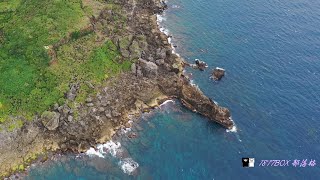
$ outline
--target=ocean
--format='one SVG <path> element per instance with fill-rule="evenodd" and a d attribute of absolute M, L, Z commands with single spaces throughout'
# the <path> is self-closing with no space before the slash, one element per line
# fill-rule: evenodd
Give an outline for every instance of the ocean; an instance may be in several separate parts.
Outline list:
<path fill-rule="evenodd" d="M 209 68 L 203 72 L 190 69 L 185 69 L 193 81 L 197 85 L 210 97 L 221 105 L 229 108 L 237 129 L 231 132 L 201 116 L 188 111 L 177 101 L 170 101 L 135 122 L 129 133 L 136 132 L 137 138 L 129 139 L 125 133 L 104 145 L 100 145 L 100 151 L 90 150 L 87 154 L 60 156 L 41 165 L 35 165 L 30 168 L 26 179 L 96 179 L 216 179 L 320 179 L 320 79 L 320 1 L 312 0 L 270 0 L 266 1 L 246 0 L 171 0 L 167 2 L 169 8 L 162 17 L 161 25 L 172 37 L 172 44 L 176 46 L 175 51 L 191 63 L 197 58 L 208 62 Z M 226 68 L 226 76 L 218 83 L 209 78 L 214 67 Z M 285 160 L 290 162 L 284 166 L 262 166 L 262 160 Z M 255 167 L 244 168 L 241 161 L 244 157 L 255 158 Z M 299 164 L 293 165 L 294 160 L 300 160 Z M 104 153 L 108 148 L 109 152 Z"/>

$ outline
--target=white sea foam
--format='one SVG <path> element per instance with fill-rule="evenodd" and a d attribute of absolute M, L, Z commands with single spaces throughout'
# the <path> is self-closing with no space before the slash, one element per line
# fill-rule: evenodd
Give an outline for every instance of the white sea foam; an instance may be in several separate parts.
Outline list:
<path fill-rule="evenodd" d="M 88 156 L 97 156 L 103 158 L 104 156 L 104 155 L 100 153 L 101 152 L 95 150 L 95 149 L 91 147 L 86 153 Z"/>
<path fill-rule="evenodd" d="M 237 127 L 234 125 L 230 130 L 228 129 L 227 128 L 226 132 L 237 132 Z"/>
<path fill-rule="evenodd" d="M 160 103 L 160 107 L 170 102 L 174 102 L 174 100 L 167 100 L 161 104 Z"/>
<path fill-rule="evenodd" d="M 97 156 L 103 158 L 104 158 L 107 153 L 109 153 L 113 156 L 116 156 L 117 152 L 121 151 L 121 144 L 118 142 L 109 141 L 104 144 L 100 144 L 96 146 L 98 147 L 95 149 L 91 147 L 86 153 L 87 155 L 92 156 Z"/>
<path fill-rule="evenodd" d="M 169 36 L 169 30 L 163 27 L 160 27 L 160 31 L 164 33 L 165 35 Z"/>
<path fill-rule="evenodd" d="M 159 15 L 158 13 L 157 18 L 157 23 L 159 27 L 159 30 L 165 34 L 165 35 L 169 36 L 169 34 L 170 34 L 168 29 L 162 26 L 161 23 L 166 20 L 165 15 L 166 14 Z M 168 43 L 171 45 L 172 53 L 178 55 L 176 56 L 181 57 L 180 54 L 178 54 L 175 50 L 175 48 L 172 43 L 172 38 L 170 37 L 168 37 Z"/>
<path fill-rule="evenodd" d="M 119 142 L 108 141 L 107 143 L 98 145 L 97 148 L 99 151 L 100 152 L 104 153 L 105 154 L 109 152 L 112 156 L 116 156 L 117 152 L 120 151 L 121 145 L 121 143 Z"/>
<path fill-rule="evenodd" d="M 216 69 L 225 71 L 225 69 L 218 67 L 216 67 Z"/>
<path fill-rule="evenodd" d="M 168 37 L 168 43 L 172 45 L 173 49 L 174 48 L 172 44 L 172 38 L 170 37 Z"/>
<path fill-rule="evenodd" d="M 228 130 L 230 129 L 227 129 L 226 132 L 230 132 L 237 133 L 235 135 L 240 143 L 241 142 L 243 141 L 241 140 L 239 134 L 237 132 L 237 127 L 235 125 L 231 128 L 233 129 Z"/>
<path fill-rule="evenodd" d="M 158 13 L 157 18 L 157 22 L 158 24 L 166 20 L 166 17 L 162 15 L 159 15 Z"/>
<path fill-rule="evenodd" d="M 134 172 L 139 166 L 140 165 L 131 158 L 125 158 L 121 160 L 120 159 L 119 165 L 124 173 L 131 175 L 133 171 Z"/>
<path fill-rule="evenodd" d="M 120 142 L 117 142 L 109 141 L 106 143 L 97 145 L 97 148 L 95 149 L 91 147 L 85 154 L 91 156 L 97 156 L 101 158 L 104 158 L 108 153 L 112 155 L 113 157 L 118 158 L 116 155 L 121 152 L 124 151 L 122 150 Z M 124 173 L 131 175 L 139 166 L 140 165 L 131 158 L 129 156 L 128 158 L 120 159 L 120 162 L 119 160 L 118 164 Z"/>
<path fill-rule="evenodd" d="M 122 128 L 121 131 L 122 134 L 125 134 L 131 131 L 131 128 Z"/>
<path fill-rule="evenodd" d="M 200 91 L 201 91 L 198 85 L 193 82 L 195 81 L 191 80 L 190 82 L 190 86 L 191 85 L 195 88 L 196 88 Z"/>
<path fill-rule="evenodd" d="M 172 5 L 172 8 L 177 9 L 179 9 L 181 7 L 177 5 Z"/>

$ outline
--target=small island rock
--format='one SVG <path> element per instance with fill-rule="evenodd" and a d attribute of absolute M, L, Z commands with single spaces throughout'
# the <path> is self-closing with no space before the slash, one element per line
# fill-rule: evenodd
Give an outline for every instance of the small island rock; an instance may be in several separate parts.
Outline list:
<path fill-rule="evenodd" d="M 225 69 L 224 69 L 217 67 L 213 70 L 212 77 L 213 79 L 218 81 L 222 79 L 221 78 L 225 75 Z"/>
<path fill-rule="evenodd" d="M 195 63 L 198 69 L 202 71 L 203 71 L 208 67 L 207 63 L 198 59 L 195 59 Z"/>

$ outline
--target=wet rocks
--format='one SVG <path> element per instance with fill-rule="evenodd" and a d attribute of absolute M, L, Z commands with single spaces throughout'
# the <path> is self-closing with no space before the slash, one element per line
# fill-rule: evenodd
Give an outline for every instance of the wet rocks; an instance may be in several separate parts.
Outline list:
<path fill-rule="evenodd" d="M 221 80 L 222 78 L 225 74 L 225 69 L 224 69 L 217 67 L 213 70 L 212 74 L 212 78 L 217 81 Z"/>
<path fill-rule="evenodd" d="M 198 59 L 195 59 L 195 63 L 199 70 L 203 71 L 208 67 L 207 63 Z"/>
<path fill-rule="evenodd" d="M 198 70 L 203 71 L 208 67 L 207 63 L 198 59 L 195 59 L 195 64 L 194 64 L 185 63 L 185 65 L 189 66 L 195 69 L 200 69 Z"/>
<path fill-rule="evenodd" d="M 41 121 L 44 126 L 49 130 L 52 131 L 56 130 L 59 126 L 59 122 L 60 114 L 56 112 L 45 111 L 41 116 Z"/>
<path fill-rule="evenodd" d="M 130 133 L 128 136 L 128 138 L 133 139 L 133 138 L 137 138 L 138 134 L 134 132 Z"/>

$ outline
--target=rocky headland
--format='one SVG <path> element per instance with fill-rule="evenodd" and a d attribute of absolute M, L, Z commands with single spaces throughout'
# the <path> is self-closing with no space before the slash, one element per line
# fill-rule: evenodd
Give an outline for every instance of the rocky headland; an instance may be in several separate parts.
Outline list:
<path fill-rule="evenodd" d="M 160 0 L 114 0 L 113 3 L 119 5 L 120 9 L 114 11 L 106 8 L 101 10 L 97 15 L 91 18 L 91 23 L 87 29 L 99 35 L 101 40 L 110 39 L 117 47 L 122 56 L 128 59 L 134 60 L 130 71 L 109 79 L 100 86 L 90 86 L 96 93 L 86 98 L 86 102 L 70 106 L 77 95 L 79 86 L 75 84 L 70 84 L 70 90 L 66 94 L 66 104 L 57 104 L 43 113 L 35 117 L 33 121 L 25 121 L 22 127 L 11 131 L 0 131 L 0 177 L 5 177 L 18 170 L 22 170 L 36 158 L 47 152 L 85 152 L 88 148 L 93 147 L 98 143 L 103 143 L 109 140 L 117 130 L 126 126 L 131 117 L 139 117 L 142 113 L 150 110 L 168 99 L 179 99 L 185 107 L 207 117 L 212 121 L 218 123 L 224 127 L 230 129 L 234 126 L 229 110 L 219 106 L 203 94 L 200 89 L 190 83 L 189 79 L 183 73 L 185 63 L 181 58 L 172 52 L 172 48 L 168 41 L 168 37 L 158 27 L 156 15 L 162 13 L 166 7 L 165 3 Z M 121 31 L 113 30 L 120 24 L 115 24 L 113 17 L 119 13 L 127 20 L 122 24 Z M 55 62 L 55 52 L 53 47 L 50 51 Z"/>

